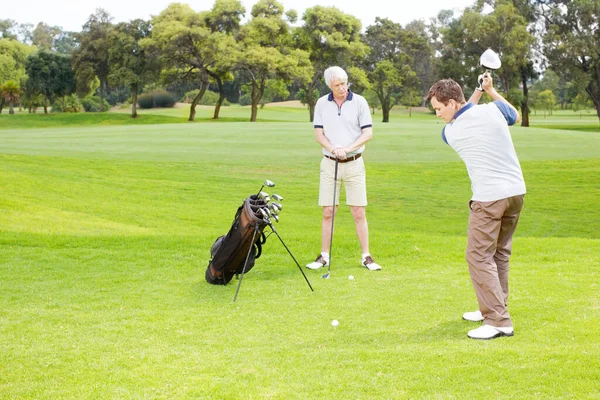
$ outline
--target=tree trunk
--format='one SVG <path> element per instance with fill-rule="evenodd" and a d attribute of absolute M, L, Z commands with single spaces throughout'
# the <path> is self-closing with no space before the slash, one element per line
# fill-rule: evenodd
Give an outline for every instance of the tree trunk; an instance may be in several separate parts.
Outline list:
<path fill-rule="evenodd" d="M 253 83 L 252 87 L 251 98 L 251 115 L 250 122 L 256 122 L 258 109 L 258 105 L 262 97 L 262 96 L 264 89 L 264 84 L 262 91 L 261 89 L 258 85 Z"/>
<path fill-rule="evenodd" d="M 9 114 L 14 114 L 15 112 L 14 113 L 13 102 L 11 101 L 10 100 L 8 104 L 9 110 Z"/>
<path fill-rule="evenodd" d="M 0 96 L 0 113 L 1 115 L 5 102 L 5 98 Z"/>
<path fill-rule="evenodd" d="M 104 106 L 105 90 L 105 86 L 104 82 L 101 81 L 100 84 L 100 103 L 101 101 L 100 107 L 100 111 L 103 112 L 105 111 Z"/>
<path fill-rule="evenodd" d="M 221 77 L 216 74 L 209 73 L 209 75 L 213 77 L 217 83 L 219 91 L 219 98 L 215 106 L 215 109 L 213 115 L 213 119 L 219 119 L 219 117 L 220 109 L 224 100 L 226 96 L 225 95 L 222 81 Z"/>
<path fill-rule="evenodd" d="M 586 90 L 588 94 L 592 100 L 597 113 L 598 118 L 600 122 L 600 67 L 600 63 L 596 65 L 596 84 L 597 90 L 595 94 L 593 87 L 591 83 L 587 86 Z"/>
<path fill-rule="evenodd" d="M 188 120 L 188 121 L 193 122 L 195 118 L 196 111 L 195 109 L 197 105 L 200 101 L 204 94 L 208 85 L 204 81 L 200 83 L 200 89 L 198 94 L 193 100 L 190 107 L 190 114 Z"/>
<path fill-rule="evenodd" d="M 313 97 L 313 93 L 317 83 L 316 77 L 315 77 L 312 82 L 308 85 L 306 94 L 306 98 L 307 104 L 309 108 L 309 116 L 310 122 L 314 122 L 314 116 L 315 106 L 318 99 L 314 99 Z"/>
<path fill-rule="evenodd" d="M 137 113 L 137 107 L 138 91 L 137 86 L 136 84 L 134 90 L 132 90 L 132 112 L 131 117 L 133 118 L 137 118 L 138 114 Z"/>
<path fill-rule="evenodd" d="M 44 101 L 43 106 L 44 110 L 44 114 L 48 114 L 47 98 L 48 97 L 44 95 Z M 63 104 L 64 106 L 64 101 Z"/>

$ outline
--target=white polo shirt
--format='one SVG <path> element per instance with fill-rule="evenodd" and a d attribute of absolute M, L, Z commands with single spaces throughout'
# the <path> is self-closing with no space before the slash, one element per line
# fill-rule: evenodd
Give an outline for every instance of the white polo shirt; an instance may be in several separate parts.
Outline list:
<path fill-rule="evenodd" d="M 455 116 L 454 120 L 443 129 L 442 134 L 443 139 L 454 149 L 465 163 L 470 178 L 473 195 L 471 200 L 484 202 L 499 200 L 526 193 L 526 189 L 519 161 L 513 144 L 508 125 L 513 125 L 516 121 L 517 116 L 516 112 L 502 101 L 495 102 L 475 106 L 469 103 L 460 109 Z"/>
<path fill-rule="evenodd" d="M 313 123 L 315 128 L 323 128 L 325 135 L 332 144 L 346 147 L 353 143 L 362 133 L 362 129 L 372 127 L 372 120 L 370 110 L 367 102 L 365 98 L 348 90 L 348 97 L 339 108 L 331 93 L 320 98 L 316 103 Z M 365 145 L 347 155 L 350 156 L 364 152 Z M 323 147 L 322 151 L 324 155 L 334 156 Z"/>

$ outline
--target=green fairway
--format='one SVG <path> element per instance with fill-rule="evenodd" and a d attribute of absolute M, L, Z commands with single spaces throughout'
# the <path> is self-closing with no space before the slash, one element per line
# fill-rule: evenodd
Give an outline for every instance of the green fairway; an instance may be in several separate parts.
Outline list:
<path fill-rule="evenodd" d="M 320 209 L 317 204 L 320 151 L 305 109 L 260 110 L 264 123 L 235 122 L 250 112 L 231 109 L 224 115 L 230 122 L 133 125 L 101 126 L 72 123 L 50 128 L 41 125 L 1 127 L 0 136 L 0 398 L 54 399 L 58 398 L 373 399 L 424 398 L 501 399 L 600 398 L 600 132 L 514 127 L 512 133 L 528 188 L 525 206 L 514 241 L 509 309 L 515 325 L 515 337 L 487 341 L 469 340 L 465 333 L 478 325 L 461 320 L 462 313 L 477 308 L 464 257 L 470 185 L 463 162 L 441 139 L 442 122 L 422 113 L 410 118 L 404 113 L 387 125 L 375 120 L 374 137 L 366 152 L 371 252 L 384 269 L 374 273 L 360 267 L 360 251 L 349 209 L 342 206 L 336 220 L 331 279 L 321 279 L 322 271 L 304 270 L 315 290 L 311 293 L 299 270 L 274 234 L 269 238 L 254 268 L 244 278 L 237 301 L 232 303 L 238 280 L 224 287 L 208 285 L 204 278 L 211 245 L 218 236 L 227 232 L 241 200 L 258 190 L 264 179 L 274 180 L 276 187 L 268 191 L 285 197 L 277 230 L 302 266 L 314 259 L 320 249 Z M 162 115 L 180 118 L 183 109 Z"/>

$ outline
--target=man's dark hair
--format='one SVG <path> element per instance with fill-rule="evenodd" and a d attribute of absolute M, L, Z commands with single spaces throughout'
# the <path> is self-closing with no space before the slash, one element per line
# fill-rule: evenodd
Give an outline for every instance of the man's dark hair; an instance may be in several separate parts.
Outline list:
<path fill-rule="evenodd" d="M 429 102 L 434 95 L 437 101 L 445 105 L 452 99 L 461 104 L 466 102 L 462 89 L 458 83 L 451 79 L 444 79 L 435 83 L 430 89 L 427 98 Z"/>

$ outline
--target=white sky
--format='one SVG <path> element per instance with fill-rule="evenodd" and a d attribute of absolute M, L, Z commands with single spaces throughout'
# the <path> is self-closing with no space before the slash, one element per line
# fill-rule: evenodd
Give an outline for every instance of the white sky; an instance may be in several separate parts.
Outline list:
<path fill-rule="evenodd" d="M 157 15 L 171 3 L 175 2 L 188 3 L 195 11 L 202 11 L 211 9 L 215 0 L 192 0 L 188 1 L 152 0 L 11 0 L 3 7 L 0 14 L 0 19 L 12 19 L 19 23 L 30 23 L 35 26 L 38 22 L 44 22 L 51 26 L 59 26 L 68 31 L 79 31 L 90 15 L 94 13 L 97 8 L 104 8 L 113 18 L 114 23 L 127 21 L 138 18 L 150 19 L 152 15 Z M 476 0 L 419 0 L 411 1 L 377 0 L 279 0 L 286 10 L 293 9 L 297 11 L 300 20 L 305 9 L 318 5 L 327 6 L 334 6 L 346 13 L 359 18 L 362 22 L 363 28 L 374 23 L 376 17 L 385 17 L 404 26 L 409 22 L 416 19 L 422 19 L 429 23 L 429 18 L 437 16 L 438 12 L 443 9 L 451 9 L 457 13 L 461 13 L 465 8 L 474 4 Z M 246 18 L 257 0 L 241 0 L 247 11 Z"/>

